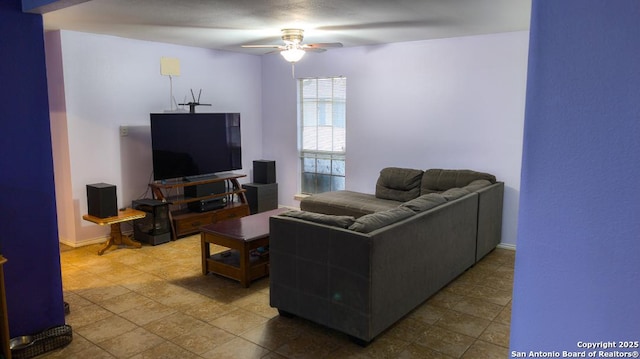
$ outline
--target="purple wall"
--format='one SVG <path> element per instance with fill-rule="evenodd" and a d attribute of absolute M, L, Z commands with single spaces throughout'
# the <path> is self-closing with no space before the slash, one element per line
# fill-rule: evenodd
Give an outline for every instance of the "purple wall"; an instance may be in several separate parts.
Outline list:
<path fill-rule="evenodd" d="M 577 342 L 640 340 L 640 307 L 637 302 L 640 290 L 640 105 L 640 4 L 635 0 L 604 1 L 594 0 L 534 1 L 532 15 L 520 206 L 511 333 L 511 350 L 519 352 L 539 351 L 582 351 Z"/>
<path fill-rule="evenodd" d="M 49 116 L 42 19 L 40 15 L 22 14 L 20 0 L 2 0 L 0 4 L 0 76 L 2 82 L 0 89 L 0 172 L 0 252 L 9 260 L 5 266 L 5 273 L 10 335 L 34 334 L 53 326 L 64 324 L 64 314 L 57 229 Z"/>

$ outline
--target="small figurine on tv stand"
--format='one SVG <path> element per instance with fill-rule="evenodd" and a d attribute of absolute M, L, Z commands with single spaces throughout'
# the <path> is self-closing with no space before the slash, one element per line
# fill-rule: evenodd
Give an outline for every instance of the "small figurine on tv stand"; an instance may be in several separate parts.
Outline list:
<path fill-rule="evenodd" d="M 211 104 L 203 104 L 199 103 L 200 98 L 202 90 L 201 88 L 197 99 L 197 101 L 195 97 L 192 89 L 190 89 L 193 101 L 192 102 L 179 104 L 181 106 L 189 105 L 189 113 L 195 113 L 195 107 L 198 106 L 211 106 Z"/>

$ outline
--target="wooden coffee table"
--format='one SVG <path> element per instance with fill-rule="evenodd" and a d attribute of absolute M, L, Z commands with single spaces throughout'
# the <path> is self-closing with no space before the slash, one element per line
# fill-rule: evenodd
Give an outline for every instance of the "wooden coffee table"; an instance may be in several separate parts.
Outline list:
<path fill-rule="evenodd" d="M 240 218 L 231 219 L 207 225 L 201 227 L 202 267 L 203 274 L 214 273 L 239 281 L 244 287 L 248 287 L 251 281 L 268 275 L 268 252 L 260 255 L 252 255 L 251 251 L 267 247 L 269 242 L 269 217 L 288 211 L 288 209 L 276 209 Z M 216 244 L 229 248 L 229 250 L 214 255 L 210 254 L 210 244 Z"/>

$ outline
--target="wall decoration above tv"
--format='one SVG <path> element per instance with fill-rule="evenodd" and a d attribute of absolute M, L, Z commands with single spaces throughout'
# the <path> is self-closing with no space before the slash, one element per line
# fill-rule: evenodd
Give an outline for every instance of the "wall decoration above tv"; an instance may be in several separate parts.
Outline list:
<path fill-rule="evenodd" d="M 150 115 L 154 180 L 183 179 L 242 169 L 241 146 L 240 113 L 162 113 Z"/>

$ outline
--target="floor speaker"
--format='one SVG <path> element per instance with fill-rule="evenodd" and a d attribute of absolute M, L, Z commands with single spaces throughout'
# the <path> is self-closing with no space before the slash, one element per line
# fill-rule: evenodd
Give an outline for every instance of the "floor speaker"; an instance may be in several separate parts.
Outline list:
<path fill-rule="evenodd" d="M 271 160 L 254 160 L 253 163 L 253 171 L 254 183 L 265 184 L 269 184 L 276 183 L 276 176 L 275 161 Z"/>
<path fill-rule="evenodd" d="M 250 214 L 254 214 L 278 208 L 278 187 L 277 183 L 268 184 L 248 183 L 241 186 L 246 190 L 245 194 L 249 205 Z"/>
<path fill-rule="evenodd" d="M 117 216 L 118 213 L 116 191 L 116 186 L 114 185 L 103 183 L 92 184 L 86 185 L 87 193 L 88 214 L 95 217 L 102 218 Z"/>

